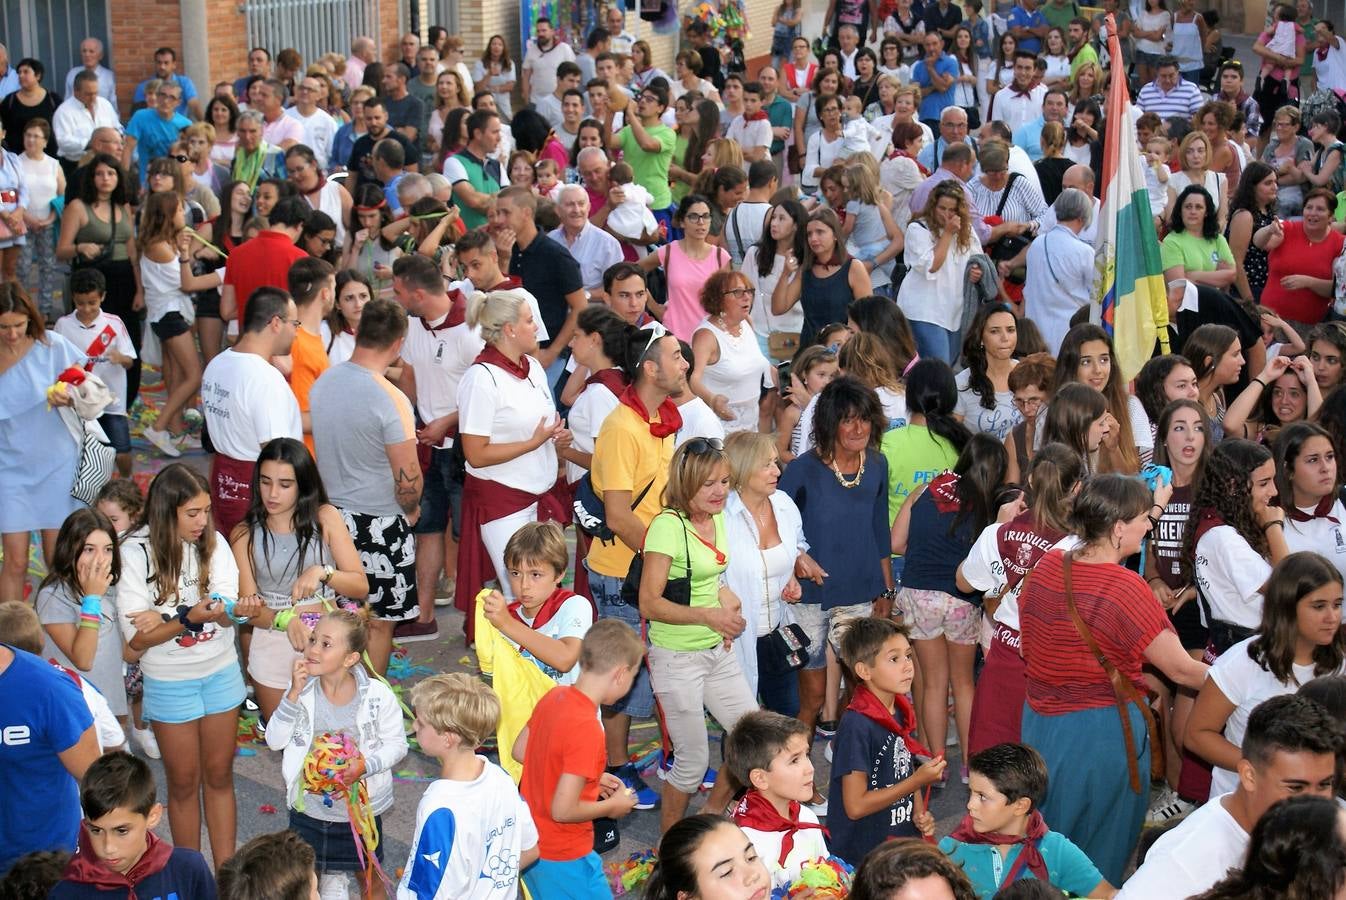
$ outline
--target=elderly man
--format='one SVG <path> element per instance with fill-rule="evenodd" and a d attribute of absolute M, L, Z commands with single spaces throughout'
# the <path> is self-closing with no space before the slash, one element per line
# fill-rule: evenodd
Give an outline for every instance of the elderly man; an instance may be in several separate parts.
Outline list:
<path fill-rule="evenodd" d="M 616 4 L 609 6 L 604 16 L 604 26 L 610 37 L 610 52 L 630 56 L 632 47 L 636 39 L 634 35 L 625 29 L 624 14 L 622 7 Z"/>
<path fill-rule="evenodd" d="M 1041 115 L 1014 130 L 1014 144 L 1025 151 L 1035 163 L 1042 158 L 1041 137 L 1043 128 L 1047 122 L 1058 122 L 1064 126 L 1069 109 L 1069 102 L 1065 91 L 1058 88 L 1047 90 L 1043 97 Z"/>
<path fill-rule="evenodd" d="M 259 46 L 252 48 L 248 55 L 248 74 L 237 79 L 233 82 L 234 96 L 240 98 L 247 97 L 250 84 L 257 79 L 264 79 L 272 77 L 272 58 L 269 49 Z"/>
<path fill-rule="evenodd" d="M 933 141 L 926 143 L 918 154 L 918 162 L 928 170 L 933 170 L 943 158 L 945 150 L 953 144 L 964 144 L 970 147 L 975 158 L 977 149 L 977 141 L 969 135 L 967 113 L 961 107 L 949 106 L 940 114 L 938 125 L 938 134 Z"/>
<path fill-rule="evenodd" d="M 467 117 L 468 143 L 462 150 L 445 160 L 443 171 L 452 188 L 454 199 L 465 227 L 470 230 L 486 224 L 488 212 L 495 195 L 509 182 L 506 170 L 495 157 L 501 134 L 500 117 L 494 110 L 478 109 Z"/>
<path fill-rule="evenodd" d="M 141 183 L 145 183 L 148 165 L 151 159 L 165 155 L 178 137 L 180 132 L 191 124 L 191 120 L 177 111 L 182 98 L 182 89 L 175 83 L 167 80 L 156 93 L 156 109 L 143 108 L 134 113 L 126 128 L 126 139 L 122 162 L 124 170 L 129 168 L 139 146 L 139 171 Z"/>
<path fill-rule="evenodd" d="M 352 40 L 350 56 L 347 60 L 344 72 L 344 80 L 348 86 L 354 87 L 362 84 L 365 70 L 368 64 L 377 61 L 377 45 L 371 37 L 361 35 L 356 37 Z"/>
<path fill-rule="evenodd" d="M 262 114 L 264 122 L 263 129 L 263 137 L 267 143 L 283 151 L 305 140 L 305 130 L 303 124 L 297 119 L 286 115 L 285 108 L 288 92 L 283 82 L 272 77 L 253 84 L 252 93 L 255 109 Z"/>
<path fill-rule="evenodd" d="M 118 160 L 122 160 L 125 145 L 124 138 L 120 127 L 103 126 L 93 130 L 89 139 L 87 148 L 78 160 L 76 166 L 68 177 L 65 195 L 65 200 L 67 204 L 79 196 L 83 181 L 91 172 L 90 165 L 94 157 L 100 154 L 107 154 Z M 133 170 L 126 173 L 131 181 L 129 195 L 134 196 L 138 194 L 137 184 L 133 183 L 137 174 Z"/>
<path fill-rule="evenodd" d="M 96 129 L 106 127 L 120 131 L 121 127 L 114 105 L 101 95 L 98 76 L 90 70 L 80 70 L 74 80 L 74 91 L 54 112 L 52 125 L 58 148 L 58 155 L 67 177 L 73 172 L 90 141 Z"/>
<path fill-rule="evenodd" d="M 89 72 L 97 78 L 98 95 L 109 102 L 115 113 L 118 103 L 116 93 L 115 73 L 101 64 L 104 53 L 104 44 L 97 38 L 89 37 L 80 42 L 79 51 L 82 65 L 72 67 L 67 74 L 65 82 L 65 96 L 70 99 L 76 91 L 75 80 L 80 72 Z"/>
<path fill-rule="evenodd" d="M 1080 239 L 1092 247 L 1096 242 L 1099 214 L 1102 202 L 1094 196 L 1095 174 L 1089 166 L 1078 164 L 1068 169 L 1063 177 L 1063 188 L 1074 188 L 1083 192 L 1091 198 L 1093 214 L 1090 221 L 1079 235 Z M 1055 208 L 1050 206 L 1040 221 L 1040 231 L 1044 233 L 1056 224 Z"/>
<path fill-rule="evenodd" d="M 1137 106 L 1144 112 L 1153 112 L 1166 120 L 1173 117 L 1189 118 L 1194 115 L 1205 100 L 1196 84 L 1181 78 L 1177 58 L 1165 55 L 1158 60 L 1156 75 L 1153 81 L 1141 88 L 1137 98 Z"/>
<path fill-rule="evenodd" d="M 313 76 L 307 76 L 298 84 L 294 105 L 285 110 L 285 115 L 300 124 L 303 134 L 299 142 L 311 148 L 321 171 L 328 171 L 331 160 L 331 151 L 338 125 L 332 116 L 317 106 L 317 100 L 324 88 L 323 83 Z"/>
<path fill-rule="evenodd" d="M 589 199 L 590 219 L 601 227 L 606 220 L 606 206 L 610 183 L 608 174 L 611 163 L 603 149 L 591 146 L 581 149 L 577 157 L 577 167 L 584 187 Z"/>
<path fill-rule="evenodd" d="M 173 47 L 164 46 L 157 49 L 154 54 L 154 77 L 138 83 L 133 98 L 133 109 L 137 110 L 146 107 L 146 89 L 150 81 L 156 79 L 165 82 L 173 82 L 178 88 L 178 101 L 175 111 L 183 116 L 190 114 L 192 118 L 199 120 L 202 116 L 202 106 L 198 98 L 198 93 L 192 81 L 188 76 L 177 73 L 177 52 Z M 0 96 L 4 93 L 0 88 Z"/>
<path fill-rule="evenodd" d="M 583 186 L 571 184 L 562 187 L 557 205 L 561 216 L 561 226 L 548 233 L 548 237 L 565 247 L 579 264 L 581 280 L 591 299 L 603 299 L 602 283 L 604 271 L 624 259 L 622 249 L 616 238 L 589 221 L 590 205 L 588 193 Z"/>
<path fill-rule="evenodd" d="M 1080 239 L 1080 232 L 1093 221 L 1093 209 L 1090 197 L 1076 188 L 1063 189 L 1053 205 L 1057 224 L 1040 235 L 1027 250 L 1024 312 L 1039 328 L 1050 352 L 1056 354 L 1070 326 L 1071 318 L 1079 308 L 1091 302 L 1095 256 L 1093 247 Z"/>
<path fill-rule="evenodd" d="M 259 181 L 271 178 L 284 178 L 286 174 L 282 151 L 266 142 L 263 137 L 264 119 L 258 110 L 248 109 L 239 114 L 236 126 L 237 145 L 231 168 L 231 178 L 248 183 L 250 190 L 254 190 Z"/>
<path fill-rule="evenodd" d="M 969 183 L 973 176 L 975 159 L 972 148 L 965 143 L 955 143 L 945 149 L 940 166 L 914 190 L 909 202 L 909 207 L 913 215 L 920 215 L 923 211 L 932 189 L 940 182 L 951 179 L 957 179 L 965 190 L 970 192 Z M 969 202 L 973 229 L 980 243 L 984 246 L 990 241 L 991 230 L 975 207 Z"/>
<path fill-rule="evenodd" d="M 7 49 L 4 44 L 0 44 L 0 100 L 18 90 L 20 86 L 16 69 L 10 62 Z"/>
<path fill-rule="evenodd" d="M 420 36 L 414 32 L 408 32 L 401 36 L 399 43 L 400 56 L 398 60 L 410 70 L 415 70 L 417 63 L 417 55 L 421 46 Z"/>

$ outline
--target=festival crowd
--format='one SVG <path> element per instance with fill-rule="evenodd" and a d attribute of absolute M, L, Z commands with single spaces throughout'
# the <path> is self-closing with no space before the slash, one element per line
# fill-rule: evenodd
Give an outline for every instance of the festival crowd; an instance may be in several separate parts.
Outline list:
<path fill-rule="evenodd" d="M 520 55 L 501 34 L 473 48 L 441 27 L 404 35 L 389 59 L 369 36 L 308 62 L 294 49 L 253 47 L 237 80 L 195 86 L 171 46 L 156 49 L 126 111 L 94 37 L 64 80 L 35 57 L 0 61 L 0 897 L 249 898 L 602 898 L 633 891 L 655 900 L 1097 898 L 1346 898 L 1346 638 L 1343 621 L 1346 424 L 1346 40 L 1304 0 L 1270 8 L 1251 73 L 1223 43 L 1217 14 L 1186 0 L 1108 0 L 1092 18 L 1073 0 L 831 0 L 815 41 L 795 0 L 754 22 L 732 1 L 689 11 L 674 59 L 659 60 L 620 6 L 606 6 L 572 44 L 540 17 Z M 1107 129 L 1135 136 L 1170 314 L 1150 359 L 1126 374 L 1093 296 Z M 288 829 L 238 844 L 234 752 L 245 705 L 281 764 Z M 402 860 L 383 855 L 394 773 L 412 746 L 436 762 Z M 395 644 L 463 640 L 476 671 L 432 674 L 401 697 L 385 679 Z M 660 842 L 613 881 L 603 864 L 631 810 L 658 810 Z M 967 813 L 951 831 L 936 821 L 931 800 L 961 780 Z M 632 723 L 655 720 L 663 746 L 651 763 L 633 754 Z M 771 32 L 770 60 L 745 60 L 747 29 Z M 46 576 L 28 583 L 34 537 Z"/>

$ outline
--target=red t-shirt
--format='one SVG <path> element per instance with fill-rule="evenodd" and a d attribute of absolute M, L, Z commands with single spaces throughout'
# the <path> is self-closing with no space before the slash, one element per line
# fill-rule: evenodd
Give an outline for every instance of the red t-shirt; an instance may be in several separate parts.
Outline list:
<path fill-rule="evenodd" d="M 298 247 L 283 233 L 262 230 L 255 238 L 245 242 L 232 251 L 227 262 L 223 285 L 233 285 L 237 306 L 237 317 L 241 332 L 243 328 L 247 300 L 258 287 L 268 286 L 288 290 L 288 272 L 294 262 L 309 255 Z"/>
<path fill-rule="evenodd" d="M 1284 240 L 1279 247 L 1268 254 L 1268 276 L 1260 300 L 1283 319 L 1314 325 L 1324 319 L 1332 297 L 1324 297 L 1307 288 L 1289 290 L 1281 286 L 1280 279 L 1286 275 L 1300 274 L 1333 281 L 1333 261 L 1341 253 L 1346 236 L 1334 230 L 1329 230 L 1326 239 L 1311 243 L 1305 236 L 1302 221 L 1283 222 Z"/>
<path fill-rule="evenodd" d="M 1064 591 L 1062 550 L 1048 552 L 1028 578 L 1019 600 L 1023 651 L 1027 670 L 1027 701 L 1038 714 L 1053 715 L 1115 705 L 1116 698 L 1109 678 L 1081 638 L 1069 614 Z M 1163 610 L 1143 578 L 1119 565 L 1081 562 L 1072 562 L 1072 587 L 1077 608 L 1107 659 L 1143 693 L 1145 685 L 1142 678 L 1143 650 L 1170 624 Z"/>
<path fill-rule="evenodd" d="M 592 822 L 558 823 L 551 816 L 553 798 L 562 773 L 581 776 L 586 780 L 579 796 L 582 801 L 597 801 L 599 792 L 599 779 L 605 769 L 606 753 L 604 734 L 596 704 L 574 686 L 558 686 L 547 693 L 536 706 L 528 724 L 528 735 L 520 791 L 530 809 L 537 829 L 540 858 L 549 861 L 567 861 L 579 858 L 593 851 L 594 833 Z"/>

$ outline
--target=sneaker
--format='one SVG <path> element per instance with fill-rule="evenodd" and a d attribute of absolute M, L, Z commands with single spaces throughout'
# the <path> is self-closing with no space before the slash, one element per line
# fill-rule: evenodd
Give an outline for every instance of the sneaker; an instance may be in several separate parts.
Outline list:
<path fill-rule="evenodd" d="M 161 759 L 161 752 L 151 728 L 140 729 L 132 725 L 131 732 L 133 741 L 140 746 L 145 755 L 152 759 Z"/>
<path fill-rule="evenodd" d="M 166 431 L 160 431 L 150 427 L 146 427 L 143 432 L 144 438 L 164 455 L 173 458 L 181 457 L 181 452 L 174 443 L 170 434 Z"/>
<path fill-rule="evenodd" d="M 704 774 L 701 786 L 703 790 L 711 790 L 715 785 L 718 773 L 714 768 L 708 768 Z"/>
<path fill-rule="evenodd" d="M 1197 804 L 1181 799 L 1171 787 L 1165 785 L 1148 810 L 1145 823 L 1147 827 L 1161 826 L 1177 818 L 1185 816 L 1196 808 Z"/>
<path fill-rule="evenodd" d="M 632 764 L 628 762 L 620 767 L 609 767 L 607 771 L 619 778 L 627 788 L 634 791 L 636 796 L 636 803 L 634 808 L 638 810 L 646 810 L 655 808 L 659 803 L 659 796 L 654 790 L 646 785 Z"/>
<path fill-rule="evenodd" d="M 824 750 L 824 755 L 827 762 L 830 763 L 833 761 L 833 741 L 830 740 L 826 742 Z"/>
<path fill-rule="evenodd" d="M 456 583 L 456 579 L 450 577 L 439 579 L 436 586 L 436 595 L 434 601 L 434 605 L 441 608 L 446 607 L 453 606 L 455 601 Z"/>
<path fill-rule="evenodd" d="M 816 723 L 815 731 L 818 736 L 830 739 L 835 736 L 837 729 L 837 720 L 821 720 Z"/>
<path fill-rule="evenodd" d="M 202 446 L 200 438 L 185 430 L 183 433 L 174 439 L 177 447 L 184 451 L 201 450 Z"/>
<path fill-rule="evenodd" d="M 246 713 L 259 713 L 260 708 L 253 697 L 249 696 L 245 698 L 243 706 Z"/>
<path fill-rule="evenodd" d="M 674 754 L 665 754 L 661 752 L 657 768 L 657 775 L 660 780 L 666 780 L 674 764 Z M 703 775 L 701 790 L 709 790 L 714 787 L 718 773 L 714 768 L 708 768 Z"/>
<path fill-rule="evenodd" d="M 416 620 L 410 620 L 398 624 L 394 631 L 394 639 L 403 643 L 435 640 L 440 636 L 436 621 L 422 622 Z"/>
<path fill-rule="evenodd" d="M 962 765 L 960 768 L 960 778 L 963 785 L 968 785 L 970 780 L 970 771 L 968 765 Z"/>

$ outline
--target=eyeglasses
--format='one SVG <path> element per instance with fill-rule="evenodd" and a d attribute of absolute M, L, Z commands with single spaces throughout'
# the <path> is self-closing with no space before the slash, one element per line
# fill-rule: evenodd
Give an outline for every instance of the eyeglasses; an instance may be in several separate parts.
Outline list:
<path fill-rule="evenodd" d="M 277 319 L 281 321 L 285 324 L 288 324 L 298 329 L 302 324 L 300 320 L 295 319 L 293 320 L 288 319 L 278 314 L 273 316 L 273 320 Z"/>
<path fill-rule="evenodd" d="M 722 296 L 727 297 L 742 297 L 748 295 L 751 291 L 747 288 L 739 287 L 737 288 L 726 289 L 722 292 Z"/>
<path fill-rule="evenodd" d="M 707 213 L 703 214 L 695 213 L 688 213 L 683 217 L 686 222 L 693 223 L 703 223 L 711 221 L 711 214 Z"/>
<path fill-rule="evenodd" d="M 180 100 L 181 96 L 180 94 L 173 94 L 161 92 L 156 96 L 159 101 L 171 101 L 176 102 Z"/>
<path fill-rule="evenodd" d="M 1022 412 L 1026 413 L 1038 410 L 1043 404 L 1045 398 L 1039 397 L 1029 397 L 1025 398 L 1015 397 L 1012 400 L 1013 405 Z"/>

